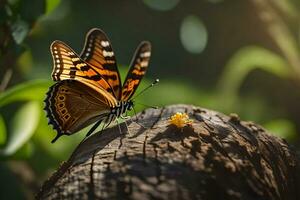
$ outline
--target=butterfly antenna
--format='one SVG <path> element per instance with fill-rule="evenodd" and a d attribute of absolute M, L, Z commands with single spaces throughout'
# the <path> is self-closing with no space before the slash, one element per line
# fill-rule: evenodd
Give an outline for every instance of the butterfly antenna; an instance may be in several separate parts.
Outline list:
<path fill-rule="evenodd" d="M 142 94 L 147 90 L 152 87 L 156 84 L 159 83 L 159 79 L 156 79 L 154 82 L 145 88 L 134 97 L 133 96 L 132 100 L 136 98 Z"/>
<path fill-rule="evenodd" d="M 136 110 L 135 110 L 133 106 L 133 110 L 135 115 L 136 120 L 135 123 L 136 123 L 142 127 L 146 129 L 146 128 L 143 124 L 139 123 L 139 120 L 137 116 Z M 130 118 L 133 123 L 134 121 Z"/>
<path fill-rule="evenodd" d="M 158 109 L 158 106 L 153 106 L 141 103 L 137 102 L 135 102 L 135 103 L 143 106 L 149 108 Z"/>

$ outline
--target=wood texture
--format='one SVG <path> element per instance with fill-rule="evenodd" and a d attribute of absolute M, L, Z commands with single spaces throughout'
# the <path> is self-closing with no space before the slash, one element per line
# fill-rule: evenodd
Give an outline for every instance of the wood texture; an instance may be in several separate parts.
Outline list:
<path fill-rule="evenodd" d="M 104 130 L 101 134 L 97 133 L 79 145 L 69 159 L 46 181 L 37 195 L 37 199 L 248 199 L 285 199 L 292 200 L 300 199 L 299 170 L 299 160 L 296 154 L 285 141 L 269 134 L 261 127 L 251 122 L 241 122 L 236 114 L 228 116 L 214 111 L 187 105 L 174 105 L 159 109 L 150 109 L 138 114 L 139 123 L 127 121 L 129 132 L 128 134 L 125 124 L 121 124 L 122 136 L 117 126 Z M 187 113 L 193 121 L 192 125 L 181 129 L 169 125 L 168 118 L 176 112 L 182 112 Z"/>

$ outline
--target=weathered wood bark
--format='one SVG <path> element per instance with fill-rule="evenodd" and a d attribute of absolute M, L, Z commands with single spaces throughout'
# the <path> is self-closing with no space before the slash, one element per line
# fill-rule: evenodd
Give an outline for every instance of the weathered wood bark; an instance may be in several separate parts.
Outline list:
<path fill-rule="evenodd" d="M 285 141 L 269 134 L 261 127 L 251 122 L 241 122 L 236 115 L 226 116 L 217 112 L 192 106 L 182 105 L 176 105 L 158 109 L 149 109 L 137 115 L 142 126 L 134 122 L 128 123 L 129 133 L 120 135 L 118 127 L 106 129 L 100 134 L 96 134 L 79 145 L 68 161 L 64 163 L 52 177 L 44 183 L 37 197 L 39 199 L 187 199 L 284 199 L 292 200 L 300 199 L 299 170 L 299 160 L 296 154 Z M 168 124 L 168 118 L 176 112 L 185 112 L 194 120 L 192 125 L 181 130 Z M 125 124 L 121 124 L 122 132 L 127 132 Z"/>

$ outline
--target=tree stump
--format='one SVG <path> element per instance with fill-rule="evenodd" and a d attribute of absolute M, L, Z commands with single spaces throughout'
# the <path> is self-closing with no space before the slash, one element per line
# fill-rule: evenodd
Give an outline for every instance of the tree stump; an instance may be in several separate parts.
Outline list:
<path fill-rule="evenodd" d="M 210 110 L 188 105 L 173 105 L 158 109 L 148 109 L 138 114 L 138 122 L 127 120 L 128 131 L 124 122 L 120 125 L 123 133 L 121 135 L 117 126 L 105 130 L 90 137 L 79 145 L 68 160 L 45 182 L 37 195 L 37 199 L 173 199 L 265 199 L 284 199 L 293 200 L 300 199 L 300 164 L 299 159 L 291 147 L 283 140 L 271 135 L 261 127 L 251 122 L 240 121 L 237 115 L 226 115 Z M 177 112 L 187 113 L 192 120 L 192 124 L 181 129 L 169 124 L 168 119 Z"/>

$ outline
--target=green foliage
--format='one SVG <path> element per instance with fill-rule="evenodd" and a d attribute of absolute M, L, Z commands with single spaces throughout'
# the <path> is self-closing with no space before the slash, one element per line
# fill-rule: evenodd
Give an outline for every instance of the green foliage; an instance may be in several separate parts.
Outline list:
<path fill-rule="evenodd" d="M 74 144 L 78 144 L 84 137 L 86 133 L 88 128 L 86 128 L 79 132 L 71 136 L 63 136 L 53 144 L 49 142 L 54 138 L 55 134 L 56 136 L 56 131 L 52 129 L 52 128 L 48 123 L 48 119 L 47 119 L 45 114 L 41 115 L 40 116 L 39 123 L 37 128 L 33 137 L 34 144 L 42 151 L 57 161 L 60 161 L 66 159 L 74 149 Z"/>
<path fill-rule="evenodd" d="M 238 95 L 239 89 L 248 75 L 255 69 L 260 69 L 268 72 L 282 78 L 290 78 L 292 74 L 291 68 L 284 58 L 273 52 L 258 46 L 249 46 L 241 49 L 236 53 L 233 56 L 228 62 L 220 79 L 219 84 L 219 91 L 224 104 L 225 110 L 230 111 L 233 107 L 238 99 Z"/>
<path fill-rule="evenodd" d="M 40 103 L 44 98 L 46 92 L 51 84 L 51 81 L 39 80 L 32 80 L 18 85 L 0 94 L 0 109 L 7 105 L 17 102 L 22 102 L 27 101 L 27 103 L 23 105 L 19 111 L 15 114 L 11 123 L 8 136 L 5 128 L 5 124 L 1 116 L 0 121 L 0 139 L 0 144 L 7 142 L 5 148 L 1 150 L 1 155 L 6 157 L 8 156 L 12 156 L 12 158 L 19 158 L 29 156 L 30 149 L 31 147 L 25 144 L 31 137 L 36 130 L 39 120 L 42 107 Z M 16 152 L 17 155 L 13 156 Z M 8 137 L 8 143 L 6 140 Z M 24 150 L 20 151 L 20 148 Z"/>
<path fill-rule="evenodd" d="M 46 0 L 46 14 L 49 14 L 50 13 L 59 5 L 60 1 L 61 0 Z"/>
<path fill-rule="evenodd" d="M 1 146 L 5 143 L 6 139 L 6 133 L 7 135 L 6 131 L 6 128 L 4 120 L 2 116 L 0 114 L 0 146 Z"/>
<path fill-rule="evenodd" d="M 25 144 L 18 149 L 17 150 L 15 153 L 8 157 L 5 157 L 5 159 L 14 160 L 25 160 L 30 158 L 33 154 L 34 149 L 33 144 L 29 139 Z"/>
<path fill-rule="evenodd" d="M 40 106 L 38 102 L 34 101 L 30 101 L 21 107 L 18 112 L 14 115 L 14 117 L 11 123 L 10 130 L 9 139 L 5 148 L 1 151 L 1 155 L 6 156 L 10 156 L 17 152 L 17 150 L 23 146 L 31 137 L 36 129 L 38 125 L 40 113 Z"/>
<path fill-rule="evenodd" d="M 213 108 L 216 104 L 216 99 L 213 98 L 213 95 L 206 91 L 202 91 L 198 89 L 191 86 L 191 84 L 184 81 L 174 80 L 167 80 L 165 79 L 160 81 L 157 85 L 150 89 L 137 99 L 136 100 L 138 107 L 138 103 L 143 103 L 147 105 L 158 106 L 162 106 L 170 104 L 177 104 L 181 103 L 190 104 L 200 105 Z M 144 88 L 152 83 L 148 80 L 143 80 L 143 82 L 139 88 L 138 92 L 143 88 Z M 162 97 L 171 97 L 169 98 L 160 98 Z"/>
<path fill-rule="evenodd" d="M 30 50 L 27 50 L 23 52 L 19 57 L 20 58 L 18 58 L 16 63 L 18 67 L 18 71 L 24 75 L 24 76 L 28 74 L 30 75 L 31 69 L 32 71 L 33 64 L 33 60 L 32 55 Z"/>
<path fill-rule="evenodd" d="M 32 80 L 34 81 L 30 81 L 19 84 L 14 87 L 7 90 L 3 93 L 0 94 L 0 107 L 2 107 L 10 103 L 12 103 L 18 101 L 22 101 L 35 100 L 40 101 L 44 99 L 45 95 L 46 92 L 51 84 L 54 84 L 50 81 L 40 80 Z"/>
<path fill-rule="evenodd" d="M 300 137 L 299 136 L 297 133 L 295 125 L 290 121 L 286 119 L 275 119 L 271 121 L 264 124 L 264 127 L 270 131 L 270 132 L 279 137 L 284 138 L 291 142 Z"/>

